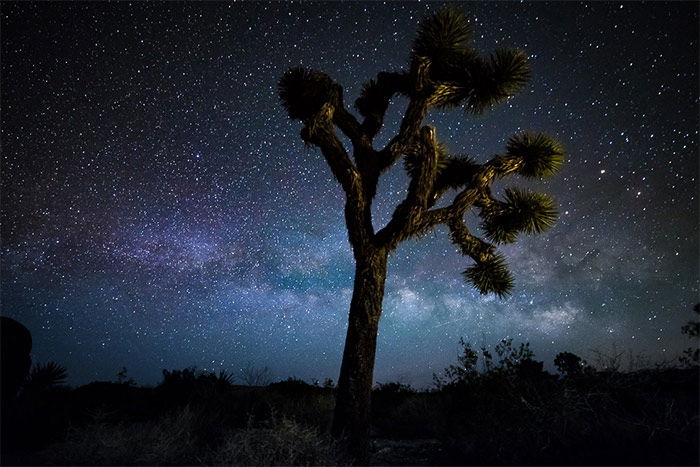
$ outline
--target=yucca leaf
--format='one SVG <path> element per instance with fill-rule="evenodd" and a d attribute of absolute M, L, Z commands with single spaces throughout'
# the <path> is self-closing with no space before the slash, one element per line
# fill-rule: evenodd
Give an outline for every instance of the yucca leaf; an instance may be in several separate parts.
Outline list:
<path fill-rule="evenodd" d="M 370 114 L 377 105 L 377 103 L 384 101 L 384 93 L 376 80 L 372 79 L 363 84 L 361 95 L 355 100 L 355 106 L 362 116 L 366 116 Z"/>
<path fill-rule="evenodd" d="M 494 76 L 494 80 L 497 82 L 501 92 L 512 95 L 520 91 L 528 82 L 530 75 L 530 67 L 527 55 L 523 50 L 517 49 L 499 49 L 491 56 L 491 64 Z"/>
<path fill-rule="evenodd" d="M 436 187 L 442 187 L 454 189 L 460 188 L 470 182 L 480 166 L 471 158 L 467 156 L 451 157 L 447 160 L 444 170 L 440 171 L 436 180 Z"/>
<path fill-rule="evenodd" d="M 557 218 L 557 211 L 556 204 L 553 198 L 546 194 L 515 189 L 506 189 L 506 199 L 508 204 L 511 208 L 513 214 L 521 218 L 523 226 L 523 231 L 529 234 L 534 234 L 541 233 L 549 229 L 553 225 Z"/>
<path fill-rule="evenodd" d="M 67 369 L 53 361 L 51 361 L 45 364 L 38 363 L 33 366 L 25 384 L 25 390 L 34 391 L 40 391 L 54 387 L 63 385 L 67 377 Z"/>
<path fill-rule="evenodd" d="M 488 239 L 495 243 L 502 244 L 512 243 L 516 241 L 518 235 L 521 231 L 521 226 L 510 222 L 506 215 L 490 217 L 488 221 L 482 222 L 481 227 Z"/>
<path fill-rule="evenodd" d="M 367 116 L 373 113 L 378 113 L 383 114 L 387 107 L 391 98 L 395 93 L 408 94 L 409 90 L 407 86 L 407 72 L 382 72 L 378 74 L 377 79 L 372 79 L 364 84 L 360 95 L 355 102 L 355 106 L 362 116 Z"/>
<path fill-rule="evenodd" d="M 434 83 L 434 91 L 429 104 L 434 107 L 450 109 L 462 105 L 471 97 L 474 91 L 475 74 L 484 66 L 484 61 L 478 56 L 474 50 L 468 49 L 453 53 L 450 58 L 438 63 L 433 63 L 431 67 L 431 78 Z"/>
<path fill-rule="evenodd" d="M 522 167 L 518 170 L 518 174 L 528 177 L 540 178 L 552 175 L 557 172 L 564 163 L 565 153 L 561 144 L 552 138 L 542 133 L 531 133 L 527 132 L 510 137 L 507 147 L 507 155 L 511 157 L 522 159 L 523 163 Z"/>
<path fill-rule="evenodd" d="M 473 50 L 467 50 L 456 52 L 446 61 L 438 66 L 433 65 L 431 75 L 435 83 L 435 91 L 430 102 L 432 106 L 440 108 L 448 108 L 464 105 L 466 111 L 478 114 L 519 92 L 527 82 L 529 75 L 529 66 L 526 54 L 518 49 L 503 49 L 496 51 L 488 60 L 478 57 Z"/>
<path fill-rule="evenodd" d="M 487 214 L 482 224 L 482 228 L 489 239 L 497 243 L 510 243 L 516 241 L 518 233 L 523 232 L 530 234 L 542 233 L 551 227 L 557 219 L 557 211 L 555 202 L 551 197 L 545 194 L 510 188 L 506 192 L 506 202 L 502 204 L 502 208 L 494 213 Z"/>
<path fill-rule="evenodd" d="M 501 298 L 509 294 L 513 286 L 513 279 L 502 256 L 497 254 L 491 256 L 488 260 L 477 262 L 463 272 L 464 277 L 477 288 L 481 294 L 495 293 Z"/>
<path fill-rule="evenodd" d="M 445 170 L 450 160 L 446 146 L 442 142 L 437 142 L 437 152 L 438 156 L 436 172 L 438 174 Z M 408 153 L 404 159 L 404 167 L 410 177 L 416 176 L 418 172 L 418 159 L 419 155 L 414 153 Z"/>
<path fill-rule="evenodd" d="M 295 119 L 305 120 L 315 115 L 325 103 L 334 99 L 337 91 L 333 81 L 329 76 L 321 72 L 300 67 L 296 67 L 289 70 L 283 75 L 278 84 L 279 95 L 290 118 Z"/>
<path fill-rule="evenodd" d="M 432 63 L 441 63 L 449 59 L 452 55 L 469 47 L 469 41 L 471 37 L 471 26 L 465 16 L 457 10 L 450 8 L 445 8 L 423 20 L 419 26 L 417 36 L 413 42 L 412 57 L 428 57 Z"/>
<path fill-rule="evenodd" d="M 526 54 L 522 51 L 517 49 L 500 49 L 491 56 L 489 61 L 481 60 L 474 60 L 468 73 L 471 83 L 472 90 L 467 101 L 466 110 L 470 112 L 478 114 L 514 95 L 522 89 L 528 81 L 530 70 Z"/>

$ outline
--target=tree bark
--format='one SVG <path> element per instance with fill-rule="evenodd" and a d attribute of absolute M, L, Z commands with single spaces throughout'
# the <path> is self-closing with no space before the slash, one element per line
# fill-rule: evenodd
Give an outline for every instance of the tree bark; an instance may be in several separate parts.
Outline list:
<path fill-rule="evenodd" d="M 371 393 L 372 388 L 378 326 L 381 313 L 387 269 L 388 251 L 372 249 L 364 252 L 363 256 L 357 256 L 353 295 L 350 308 L 348 328 L 340 374 L 338 382 L 336 402 L 332 431 L 333 436 L 343 441 L 355 464 L 368 465 L 370 441 L 369 437 Z"/>

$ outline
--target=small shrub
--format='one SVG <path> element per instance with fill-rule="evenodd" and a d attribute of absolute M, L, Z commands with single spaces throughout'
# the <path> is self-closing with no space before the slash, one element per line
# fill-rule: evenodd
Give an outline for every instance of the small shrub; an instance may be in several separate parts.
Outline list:
<path fill-rule="evenodd" d="M 98 414 L 91 423 L 71 430 L 65 441 L 50 446 L 38 454 L 34 460 L 37 464 L 60 465 L 189 465 L 205 463 L 204 454 L 209 451 L 222 427 L 218 414 L 213 414 L 186 406 L 162 417 L 156 421 L 112 424 L 107 423 Z"/>
<path fill-rule="evenodd" d="M 291 377 L 286 380 L 272 383 L 268 385 L 268 389 L 287 396 L 300 396 L 312 393 L 318 388 L 300 379 Z"/>
<path fill-rule="evenodd" d="M 415 393 L 416 391 L 411 385 L 399 382 L 390 382 L 386 383 L 378 383 L 376 387 L 372 390 L 376 394 L 406 394 Z"/>
<path fill-rule="evenodd" d="M 320 435 L 316 430 L 300 424 L 293 420 L 285 418 L 278 419 L 274 417 L 262 426 L 256 427 L 251 425 L 239 431 L 230 433 L 221 446 L 213 460 L 213 464 L 224 465 L 337 465 L 339 460 L 335 444 L 329 439 Z"/>
<path fill-rule="evenodd" d="M 68 375 L 66 368 L 53 361 L 44 364 L 38 363 L 33 366 L 25 383 L 23 390 L 26 392 L 40 392 L 44 390 L 64 385 Z"/>
<path fill-rule="evenodd" d="M 561 352 L 554 358 L 554 364 L 558 371 L 565 377 L 569 378 L 581 375 L 587 367 L 587 363 L 581 357 L 569 352 Z"/>
<path fill-rule="evenodd" d="M 248 363 L 245 367 L 240 370 L 243 384 L 250 386 L 265 386 L 269 384 L 271 379 L 271 374 L 270 370 L 267 366 L 257 367 L 250 363 Z"/>

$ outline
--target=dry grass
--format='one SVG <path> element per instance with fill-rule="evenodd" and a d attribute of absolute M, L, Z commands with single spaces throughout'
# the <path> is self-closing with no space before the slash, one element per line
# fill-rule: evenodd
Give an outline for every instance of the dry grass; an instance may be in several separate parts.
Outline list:
<path fill-rule="evenodd" d="M 328 438 L 320 435 L 318 431 L 286 418 L 273 418 L 262 426 L 256 427 L 251 425 L 244 429 L 231 433 L 224 441 L 220 447 L 214 460 L 214 464 L 223 465 L 337 465 L 339 460 L 335 444 Z"/>
<path fill-rule="evenodd" d="M 207 423 L 216 422 L 187 406 L 152 422 L 108 424 L 101 420 L 99 416 L 93 422 L 79 428 L 71 429 L 66 440 L 51 446 L 39 453 L 35 461 L 40 464 L 61 465 L 143 465 L 188 464 L 201 463 L 197 453 L 201 450 L 203 429 Z"/>
<path fill-rule="evenodd" d="M 88 425 L 71 430 L 66 440 L 48 447 L 27 461 L 39 465 L 304 465 L 334 465 L 338 463 L 335 445 L 326 437 L 321 436 L 317 430 L 290 419 L 273 417 L 257 427 L 251 422 L 244 428 L 237 430 L 226 430 L 221 425 L 219 419 L 187 405 L 153 422 L 109 424 L 98 419 Z"/>

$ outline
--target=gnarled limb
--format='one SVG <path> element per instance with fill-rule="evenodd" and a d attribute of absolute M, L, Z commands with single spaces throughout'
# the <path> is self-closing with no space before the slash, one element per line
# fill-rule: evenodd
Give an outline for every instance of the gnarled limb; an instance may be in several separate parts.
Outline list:
<path fill-rule="evenodd" d="M 490 185 L 496 177 L 501 177 L 516 170 L 521 163 L 514 158 L 503 156 L 494 156 L 488 163 L 476 166 L 474 174 L 469 182 L 455 197 L 452 203 L 447 207 L 433 209 L 423 212 L 419 219 L 414 222 L 412 231 L 407 235 L 409 237 L 426 233 L 438 225 L 443 224 L 447 225 L 456 219 L 461 219 L 472 206 L 476 206 L 484 208 L 500 208 L 499 201 L 490 197 Z"/>
<path fill-rule="evenodd" d="M 433 127 L 426 126 L 421 129 L 417 147 L 417 161 L 418 169 L 416 174 L 411 179 L 405 200 L 397 206 L 388 224 L 376 234 L 376 243 L 392 249 L 401 241 L 412 235 L 415 225 L 427 208 L 431 200 L 432 189 L 437 167 L 438 152 L 435 131 Z"/>
<path fill-rule="evenodd" d="M 335 109 L 330 103 L 326 103 L 313 118 L 305 121 L 306 125 L 302 130 L 301 135 L 303 140 L 308 143 L 319 147 L 334 176 L 340 183 L 346 194 L 345 216 L 350 240 L 353 248 L 365 249 L 374 231 L 366 214 L 369 208 L 364 195 L 361 175 L 345 150 L 336 133 L 333 123 L 333 117 Z"/>
<path fill-rule="evenodd" d="M 405 72 L 380 72 L 375 79 L 369 81 L 363 87 L 362 95 L 355 102 L 356 107 L 365 118 L 361 125 L 364 132 L 370 140 L 374 139 L 382 127 L 385 114 L 391 99 L 396 94 L 409 95 L 409 74 Z"/>
<path fill-rule="evenodd" d="M 450 237 L 453 243 L 458 246 L 463 254 L 471 257 L 476 261 L 485 261 L 494 253 L 495 247 L 470 233 L 462 218 L 452 218 L 447 224 L 450 231 Z"/>
<path fill-rule="evenodd" d="M 429 77 L 430 61 L 424 57 L 413 59 L 410 72 L 411 88 L 410 101 L 405 113 L 398 133 L 379 154 L 379 170 L 383 171 L 391 167 L 400 157 L 411 149 L 419 135 L 421 125 L 428 111 L 430 99 L 434 89 Z"/>

